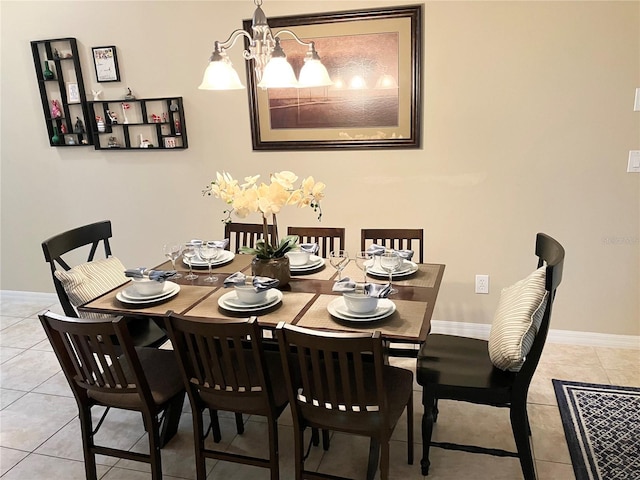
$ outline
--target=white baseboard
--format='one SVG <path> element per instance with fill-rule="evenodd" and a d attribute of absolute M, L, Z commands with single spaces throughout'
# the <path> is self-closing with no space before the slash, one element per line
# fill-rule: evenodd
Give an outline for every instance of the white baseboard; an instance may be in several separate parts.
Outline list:
<path fill-rule="evenodd" d="M 563 344 L 606 347 L 619 348 L 640 349 L 640 336 L 608 334 L 550 329 L 548 336 L 548 342 L 552 343 Z M 488 339 L 491 325 L 465 322 L 454 322 L 442 320 L 432 320 L 432 333 L 438 333 L 484 339 Z M 57 302 L 57 297 L 56 293 L 29 292 L 0 290 L 0 297 L 10 300 L 15 299 L 29 299 L 51 304 Z"/>

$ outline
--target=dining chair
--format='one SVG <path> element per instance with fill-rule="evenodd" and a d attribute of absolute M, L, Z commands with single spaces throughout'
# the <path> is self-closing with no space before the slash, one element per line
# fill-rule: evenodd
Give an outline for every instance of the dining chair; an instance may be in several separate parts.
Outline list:
<path fill-rule="evenodd" d="M 295 326 L 281 322 L 276 329 L 294 425 L 295 465 L 295 478 L 340 478 L 334 476 L 305 470 L 304 432 L 307 427 L 341 432 L 370 437 L 369 461 L 367 471 L 367 480 L 373 479 L 380 462 L 380 479 L 387 480 L 389 473 L 389 439 L 405 407 L 407 418 L 408 463 L 413 464 L 413 402 L 412 398 L 413 375 L 411 371 L 385 364 L 382 339 L 380 333 L 342 333 L 317 331 Z"/>
<path fill-rule="evenodd" d="M 230 222 L 225 224 L 225 230 L 224 237 L 230 240 L 227 248 L 231 249 L 234 253 L 238 253 L 240 247 L 245 246 L 253 248 L 258 240 L 264 236 L 263 224 L 240 223 Z M 268 232 L 271 237 L 274 233 L 273 225 L 268 225 Z"/>
<path fill-rule="evenodd" d="M 94 319 L 76 318 L 58 315 L 48 311 L 38 316 L 75 398 L 79 412 L 85 467 L 86 479 L 97 480 L 95 454 L 149 463 L 153 480 L 162 479 L 161 449 L 177 430 L 185 394 L 185 390 L 175 357 L 172 351 L 146 347 L 134 347 L 125 319 Z M 141 412 L 149 444 L 149 453 L 145 454 L 96 444 L 95 438 L 111 408 Z M 92 419 L 92 409 L 98 406 L 106 407 L 94 429 Z M 114 336 L 118 338 L 117 345 L 110 339 Z"/>
<path fill-rule="evenodd" d="M 417 251 L 419 263 L 424 263 L 424 234 L 423 229 L 390 229 L 368 228 L 366 229 L 361 229 L 361 250 L 365 250 L 372 244 L 384 245 L 388 248 L 397 249 L 405 249 Z M 370 241 L 369 245 L 367 243 Z"/>
<path fill-rule="evenodd" d="M 495 455 L 518 457 L 525 480 L 535 480 L 536 476 L 529 440 L 531 434 L 527 411 L 527 396 L 530 383 L 539 361 L 548 332 L 552 307 L 557 288 L 561 282 L 565 252 L 561 244 L 546 234 L 538 233 L 536 239 L 535 254 L 538 258 L 538 269 L 524 280 L 502 291 L 500 302 L 493 322 L 489 341 L 479 339 L 439 334 L 429 334 L 419 352 L 417 362 L 417 382 L 423 387 L 422 398 L 424 413 L 422 421 L 423 453 L 421 464 L 422 474 L 427 475 L 430 467 L 429 454 L 430 446 L 456 449 L 476 453 L 486 453 Z M 438 418 L 438 399 L 447 399 L 492 406 L 509 408 L 511 425 L 518 453 L 479 447 L 432 442 L 433 425 Z M 509 359 L 503 358 L 501 352 L 513 352 Z M 467 424 L 459 428 L 472 428 L 473 424 Z"/>
<path fill-rule="evenodd" d="M 78 317 L 77 307 L 128 281 L 124 273 L 125 268 L 119 260 L 112 255 L 109 239 L 112 238 L 112 226 L 109 219 L 75 228 L 56 235 L 42 242 L 42 247 L 45 259 L 49 264 L 52 278 L 59 301 L 66 316 L 71 317 Z M 152 320 L 147 317 L 126 317 L 135 346 L 158 346 L 167 341 L 166 333 Z M 80 257 L 87 257 L 86 263 L 70 266 L 71 260 Z M 114 318 L 108 315 L 95 314 L 84 314 L 89 318 Z M 103 250 L 103 255 L 97 255 L 99 250 Z"/>
<path fill-rule="evenodd" d="M 300 238 L 300 243 L 317 243 L 319 247 L 319 255 L 324 258 L 328 258 L 330 252 L 336 250 L 343 250 L 345 243 L 345 229 L 334 227 L 296 227 L 288 226 L 288 235 L 298 235 Z"/>
<path fill-rule="evenodd" d="M 256 317 L 241 320 L 188 318 L 169 312 L 166 318 L 167 327 L 176 353 L 191 406 L 193 421 L 197 479 L 204 480 L 206 476 L 205 463 L 208 458 L 269 468 L 272 480 L 279 479 L 278 418 L 289 403 L 278 352 L 267 352 L 262 347 L 261 331 Z M 215 441 L 219 442 L 216 433 L 221 431 L 216 417 L 219 410 L 267 417 L 269 458 L 253 457 L 205 447 L 205 440 L 209 431 L 204 429 L 203 413 L 207 408 L 210 412 Z"/>

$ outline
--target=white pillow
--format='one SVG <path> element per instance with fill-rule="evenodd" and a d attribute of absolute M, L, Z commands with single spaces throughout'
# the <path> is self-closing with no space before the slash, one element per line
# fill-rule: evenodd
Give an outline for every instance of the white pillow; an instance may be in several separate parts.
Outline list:
<path fill-rule="evenodd" d="M 532 346 L 541 323 L 547 301 L 547 293 L 545 289 L 546 267 L 542 266 L 527 277 L 511 286 L 502 290 L 498 306 L 491 329 L 488 343 L 489 355 L 492 362 L 497 368 L 516 372 L 520 370 L 525 359 Z"/>
<path fill-rule="evenodd" d="M 68 271 L 58 270 L 55 273 L 56 278 L 61 282 L 69 298 L 71 304 L 76 307 L 90 301 L 108 291 L 116 287 L 125 283 L 129 279 L 124 275 L 125 268 L 118 258 L 114 257 L 85 263 L 75 266 Z M 100 318 L 109 317 L 111 315 L 82 313 L 82 316 L 89 318 Z"/>

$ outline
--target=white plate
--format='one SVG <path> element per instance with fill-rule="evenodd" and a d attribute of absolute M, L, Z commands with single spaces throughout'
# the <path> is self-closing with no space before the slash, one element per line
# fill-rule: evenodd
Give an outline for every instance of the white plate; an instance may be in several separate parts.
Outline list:
<path fill-rule="evenodd" d="M 392 276 L 393 278 L 406 276 L 411 275 L 417 271 L 418 271 L 418 265 L 411 261 L 407 260 L 403 260 L 403 264 L 400 270 L 394 272 Z M 373 266 L 367 266 L 367 274 L 371 274 L 373 276 L 383 277 L 388 278 L 389 274 L 378 265 L 374 264 Z"/>
<path fill-rule="evenodd" d="M 226 250 L 222 250 L 219 254 L 217 258 L 212 261 L 211 265 L 214 267 L 220 265 L 225 264 L 231 261 L 236 256 L 233 252 Z M 197 256 L 192 260 L 192 266 L 197 267 L 208 267 L 208 263 Z M 189 267 L 189 261 L 183 257 L 183 263 Z"/>
<path fill-rule="evenodd" d="M 116 295 L 116 299 L 125 304 L 140 305 L 151 304 L 162 301 L 167 300 L 178 294 L 180 290 L 180 285 L 176 284 L 172 284 L 176 286 L 168 293 L 162 296 L 149 299 L 134 300 L 123 296 L 123 291 L 118 292 Z M 164 282 L 167 283 L 173 283 L 171 282 Z"/>
<path fill-rule="evenodd" d="M 150 295 L 140 295 L 135 289 L 133 285 L 121 291 L 123 297 L 128 300 L 138 300 L 149 301 L 161 297 L 165 296 L 171 293 L 175 290 L 179 290 L 180 289 L 179 285 L 173 282 L 169 281 L 165 281 L 163 287 L 162 291 L 156 294 Z"/>
<path fill-rule="evenodd" d="M 294 266 L 290 264 L 290 272 L 304 272 L 316 269 L 322 267 L 325 263 L 325 259 L 315 255 L 311 255 L 308 262 L 304 265 Z"/>
<path fill-rule="evenodd" d="M 365 314 L 354 313 L 348 310 L 344 301 L 343 297 L 337 297 L 328 304 L 327 309 L 331 315 L 343 320 L 358 322 L 366 322 L 379 320 L 387 317 L 391 315 L 395 312 L 396 308 L 395 304 L 390 299 L 379 299 L 377 308 L 372 312 Z"/>
<path fill-rule="evenodd" d="M 265 303 L 256 305 L 248 305 L 239 301 L 235 291 L 231 291 L 218 298 L 218 305 L 222 308 L 230 311 L 243 312 L 247 312 L 265 309 L 277 304 L 282 300 L 283 296 L 282 291 L 275 289 L 268 289 Z"/>

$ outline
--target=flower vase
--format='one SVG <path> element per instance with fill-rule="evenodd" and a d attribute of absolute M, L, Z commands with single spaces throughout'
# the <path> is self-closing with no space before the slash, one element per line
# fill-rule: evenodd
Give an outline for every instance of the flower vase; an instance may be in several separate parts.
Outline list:
<path fill-rule="evenodd" d="M 57 126 L 53 126 L 54 135 L 51 138 L 51 140 L 52 144 L 56 145 L 60 143 L 60 135 L 59 137 Z"/>
<path fill-rule="evenodd" d="M 54 79 L 54 73 L 50 70 L 49 63 L 48 61 L 44 61 L 44 65 L 43 78 L 46 80 L 50 80 Z"/>
<path fill-rule="evenodd" d="M 268 259 L 261 259 L 255 256 L 251 264 L 252 274 L 255 276 L 261 276 L 273 278 L 279 280 L 278 288 L 288 285 L 290 279 L 289 258 L 285 256 L 284 257 Z"/>

